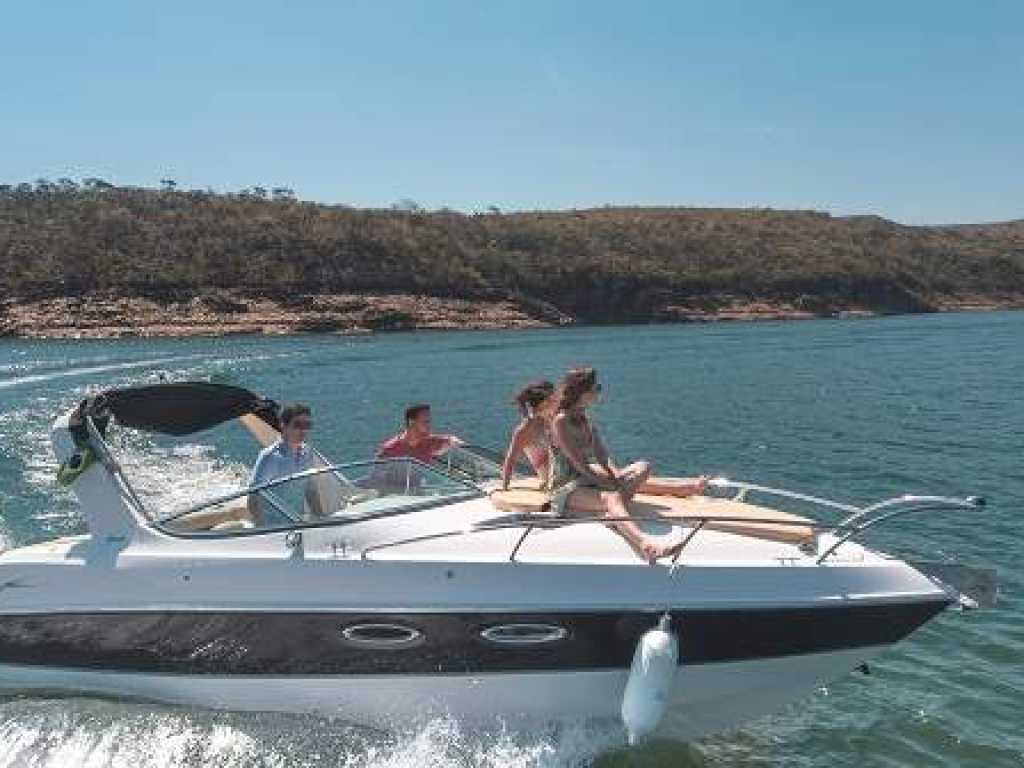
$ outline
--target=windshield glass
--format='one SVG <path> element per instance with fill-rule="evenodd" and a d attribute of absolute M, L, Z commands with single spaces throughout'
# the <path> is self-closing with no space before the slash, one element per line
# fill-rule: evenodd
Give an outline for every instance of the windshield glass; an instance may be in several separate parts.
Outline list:
<path fill-rule="evenodd" d="M 477 445 L 466 444 L 452 448 L 434 462 L 448 473 L 477 484 L 488 485 L 500 481 L 504 456 L 495 450 Z M 534 475 L 532 468 L 521 459 L 513 465 L 513 477 L 530 477 Z"/>
<path fill-rule="evenodd" d="M 173 532 L 221 534 L 257 530 L 272 530 L 319 522 L 339 522 L 355 517 L 384 515 L 471 498 L 481 493 L 475 486 L 411 459 L 390 459 L 317 468 L 223 495 L 197 505 L 175 510 L 161 517 L 157 524 Z"/>

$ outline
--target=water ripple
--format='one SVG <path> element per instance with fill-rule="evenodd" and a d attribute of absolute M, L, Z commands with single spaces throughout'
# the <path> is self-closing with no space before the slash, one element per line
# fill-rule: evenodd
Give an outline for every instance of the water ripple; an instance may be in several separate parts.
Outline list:
<path fill-rule="evenodd" d="M 606 393 L 595 414 L 620 459 L 644 457 L 677 472 L 711 471 L 857 502 L 905 492 L 982 493 L 992 502 L 983 513 L 909 517 L 868 535 L 869 544 L 917 558 L 954 558 L 1000 570 L 1002 604 L 994 611 L 943 615 L 872 665 L 872 676 L 848 675 L 787 710 L 690 745 L 656 741 L 627 751 L 618 724 L 555 724 L 540 734 L 466 730 L 446 719 L 374 731 L 313 718 L 204 712 L 104 700 L 34 697 L 0 699 L 0 766 L 321 766 L 428 767 L 639 766 L 1024 766 L 1024 598 L 1024 575 L 1019 566 L 1020 522 L 1024 509 L 1024 414 L 1019 395 L 1024 373 L 1024 313 L 995 314 L 739 326 L 652 326 L 548 331 L 402 334 L 346 340 L 327 337 L 250 338 L 97 342 L 0 342 L 0 535 L 18 545 L 79 528 L 73 499 L 56 487 L 48 427 L 59 413 L 98 388 L 156 380 L 205 378 L 248 386 L 275 399 L 308 401 L 316 411 L 316 443 L 338 461 L 366 458 L 383 437 L 399 428 L 403 406 L 414 401 L 434 402 L 436 426 L 494 445 L 502 444 L 516 415 L 507 401 L 518 384 L 541 375 L 554 378 L 569 365 L 589 362 L 600 369 Z M 196 477 L 223 488 L 240 481 L 255 450 L 245 434 L 227 433 L 215 452 L 205 435 L 178 442 L 124 433 L 114 443 L 149 502 L 157 506 L 187 501 Z"/>

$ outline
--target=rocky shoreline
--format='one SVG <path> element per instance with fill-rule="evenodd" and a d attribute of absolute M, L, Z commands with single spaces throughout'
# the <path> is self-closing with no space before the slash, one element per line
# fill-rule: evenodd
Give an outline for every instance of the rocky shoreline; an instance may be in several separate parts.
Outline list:
<path fill-rule="evenodd" d="M 90 296 L 7 301 L 0 303 L 0 336 L 43 339 L 86 339 L 218 336 L 237 334 L 280 335 L 302 333 L 359 334 L 380 331 L 419 330 L 464 330 L 544 328 L 577 324 L 580 320 L 546 304 L 508 300 L 472 300 L 398 294 L 364 295 L 336 294 L 303 296 L 287 301 L 217 292 L 182 301 L 162 302 L 144 298 Z M 767 320 L 802 320 L 826 317 L 871 317 L 882 313 L 856 306 L 831 306 L 811 311 L 795 303 L 733 299 L 710 305 L 681 305 L 664 307 L 647 318 L 631 318 L 635 322 L 737 322 Z M 966 297 L 935 302 L 935 311 L 1024 309 L 1024 297 Z"/>
<path fill-rule="evenodd" d="M 287 302 L 263 297 L 241 297 L 223 291 L 180 301 L 168 302 L 136 297 L 68 297 L 9 302 L 0 311 L 0 336 L 28 338 L 56 338 L 184 337 L 244 334 L 277 335 L 299 333 L 327 333 L 354 334 L 381 331 L 424 329 L 494 329 L 544 327 L 573 322 L 570 318 L 551 312 L 529 313 L 512 301 L 491 302 L 406 295 L 307 295 Z"/>

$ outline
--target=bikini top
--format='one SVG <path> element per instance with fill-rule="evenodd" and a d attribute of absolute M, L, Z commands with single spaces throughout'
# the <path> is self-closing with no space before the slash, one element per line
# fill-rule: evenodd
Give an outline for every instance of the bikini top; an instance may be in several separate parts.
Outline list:
<path fill-rule="evenodd" d="M 523 450 L 534 464 L 547 463 L 548 459 L 548 455 L 551 447 L 551 442 L 548 433 L 547 425 L 542 420 L 537 417 L 532 417 L 529 422 L 531 430 L 529 441 L 523 446 Z"/>

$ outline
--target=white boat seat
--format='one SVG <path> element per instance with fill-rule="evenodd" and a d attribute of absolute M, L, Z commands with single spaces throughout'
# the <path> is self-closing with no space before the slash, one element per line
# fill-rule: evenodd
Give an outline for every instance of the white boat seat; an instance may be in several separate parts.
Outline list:
<path fill-rule="evenodd" d="M 247 506 L 243 503 L 228 507 L 222 506 L 195 511 L 172 521 L 171 526 L 181 530 L 192 531 L 235 530 L 254 527 Z M 248 525 L 237 525 L 229 526 L 228 523 L 245 523 Z"/>
<path fill-rule="evenodd" d="M 236 519 L 232 520 L 226 520 L 216 524 L 209 528 L 210 531 L 218 531 L 216 532 L 227 531 L 246 530 L 255 528 L 253 521 L 246 519 Z"/>

